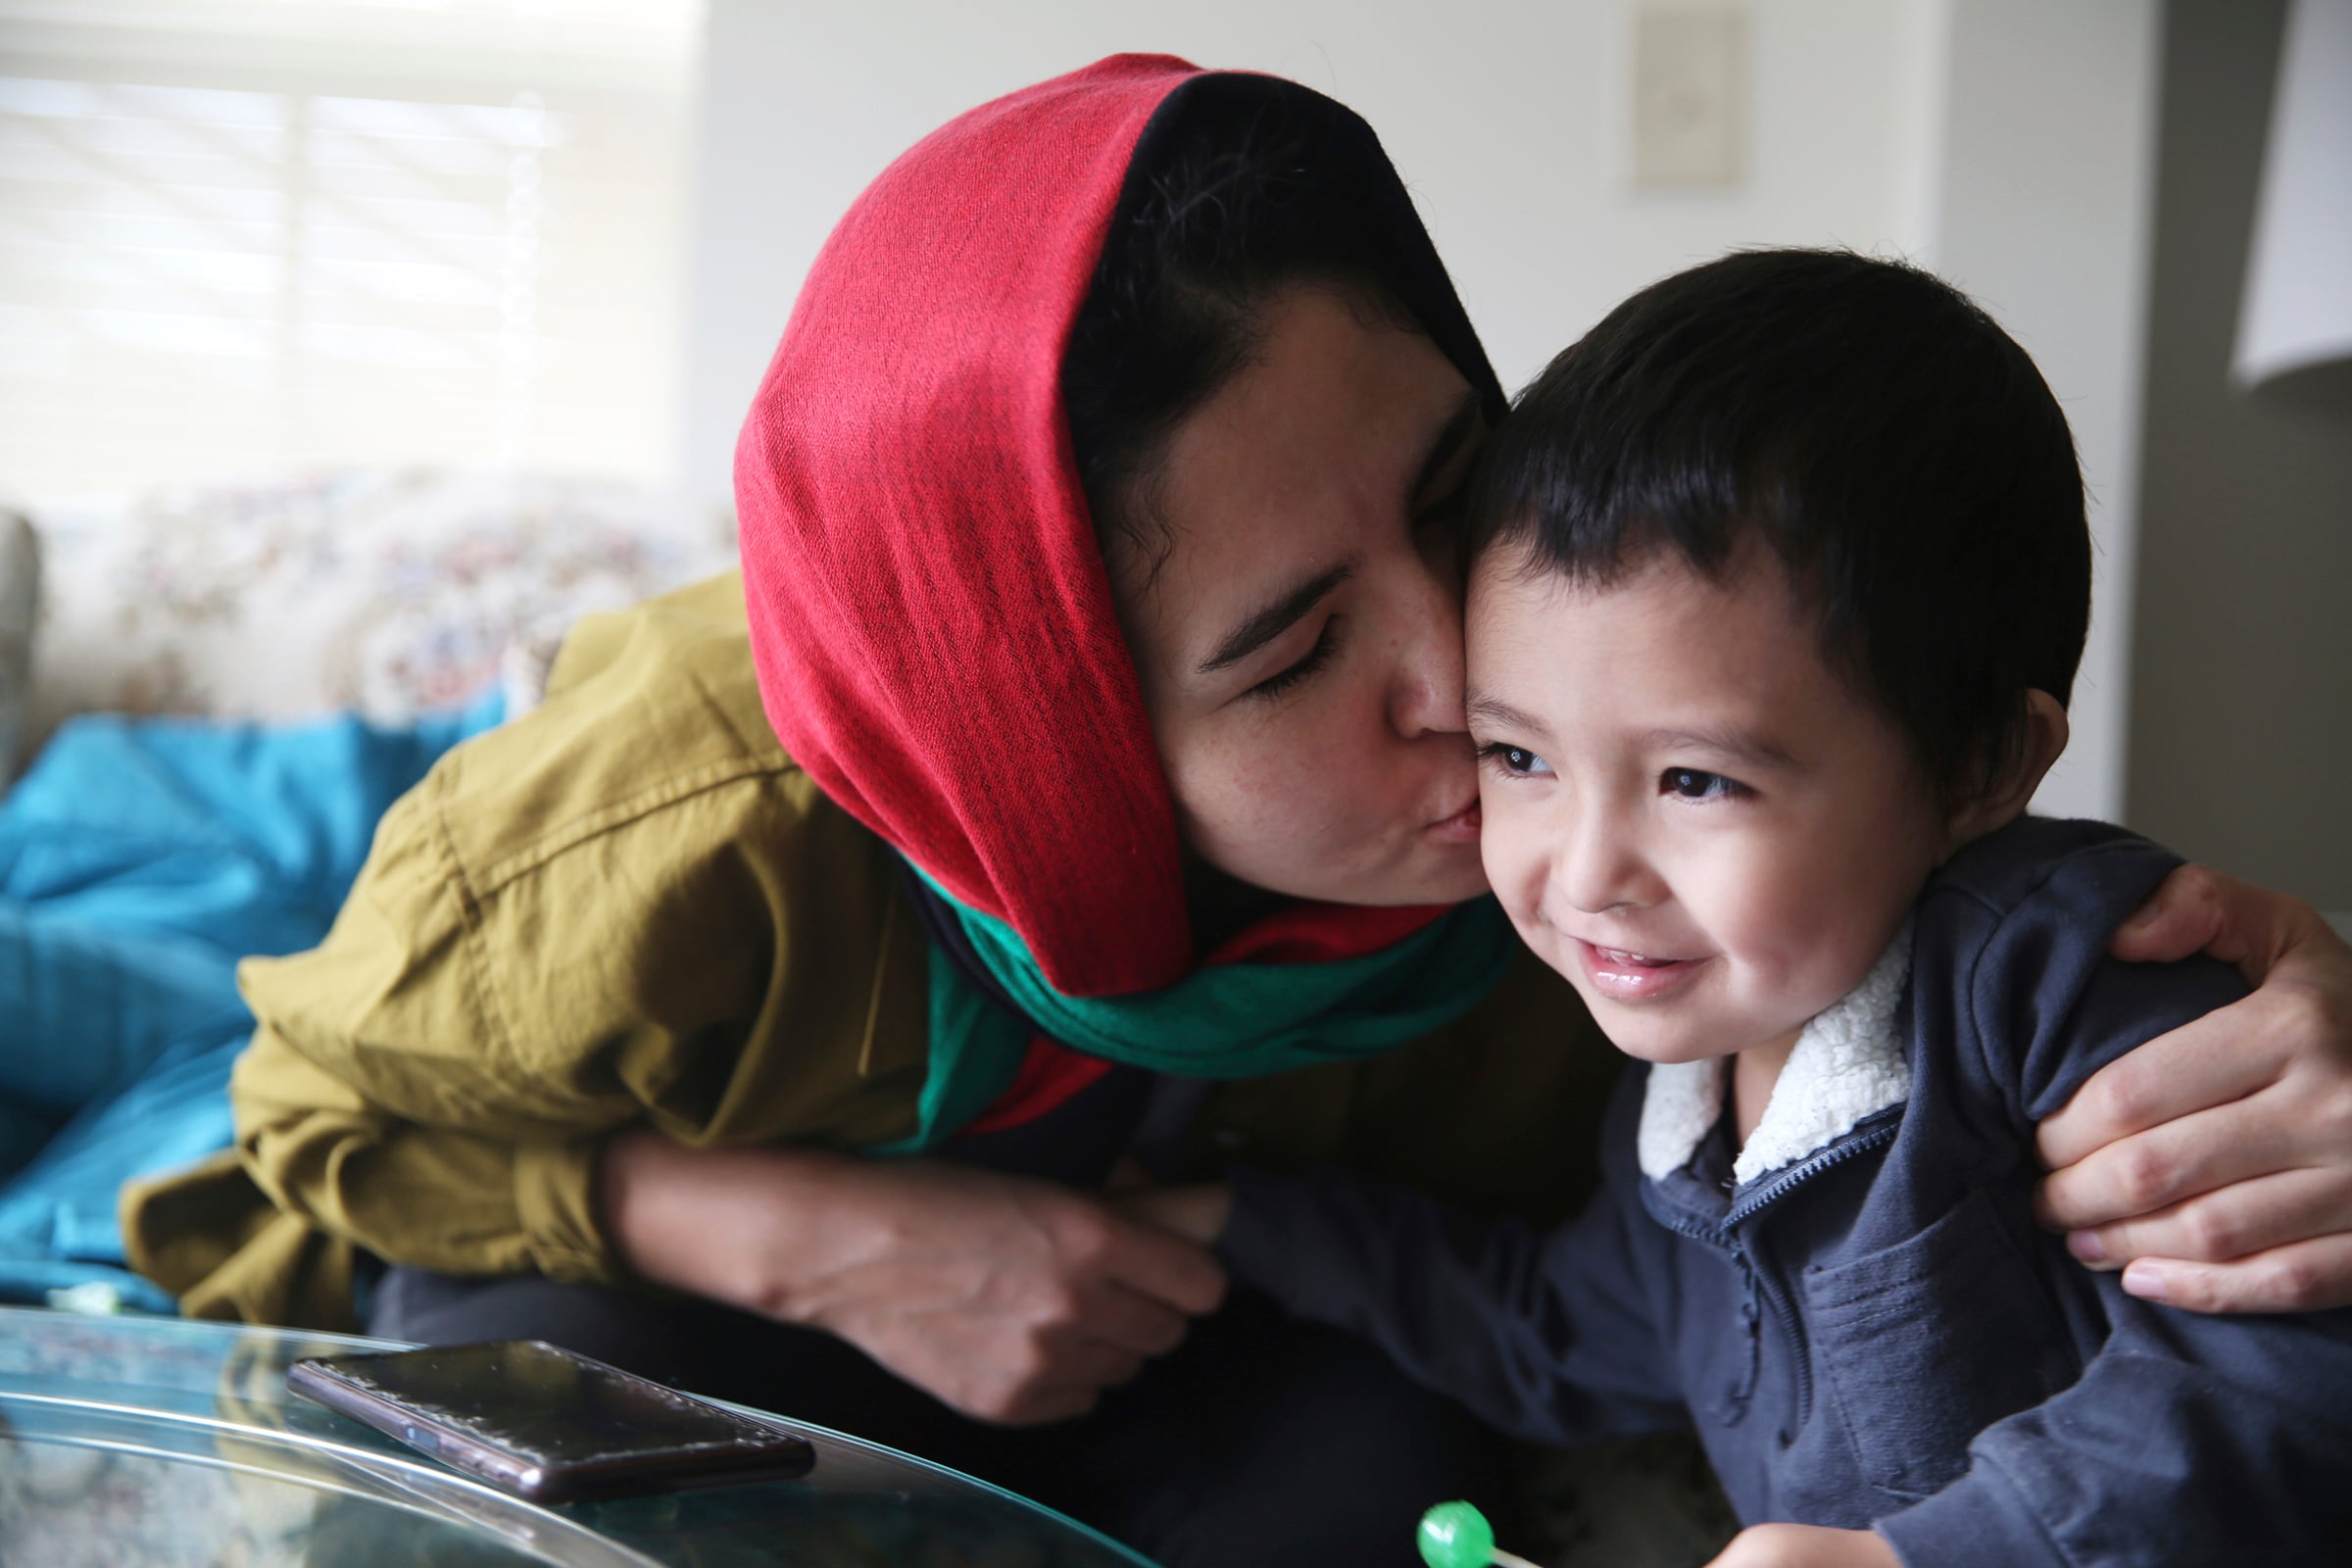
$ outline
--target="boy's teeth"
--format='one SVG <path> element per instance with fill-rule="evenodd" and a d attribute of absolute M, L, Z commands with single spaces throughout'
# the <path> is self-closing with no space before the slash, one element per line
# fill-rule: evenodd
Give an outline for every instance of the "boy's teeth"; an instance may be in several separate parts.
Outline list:
<path fill-rule="evenodd" d="M 1594 951 L 1608 961 L 1632 967 L 1660 967 L 1684 961 L 1680 959 L 1666 956 L 1656 956 L 1625 950 L 1608 948 L 1594 945 Z"/>

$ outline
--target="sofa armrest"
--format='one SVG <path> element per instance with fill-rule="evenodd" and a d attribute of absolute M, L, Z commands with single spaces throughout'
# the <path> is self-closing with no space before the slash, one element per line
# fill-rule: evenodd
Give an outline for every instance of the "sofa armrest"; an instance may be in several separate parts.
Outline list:
<path fill-rule="evenodd" d="M 40 563 L 35 534 L 24 517 L 0 511 L 0 790 L 15 777 L 26 756 L 27 713 L 30 701 L 32 641 L 40 595 Z"/>

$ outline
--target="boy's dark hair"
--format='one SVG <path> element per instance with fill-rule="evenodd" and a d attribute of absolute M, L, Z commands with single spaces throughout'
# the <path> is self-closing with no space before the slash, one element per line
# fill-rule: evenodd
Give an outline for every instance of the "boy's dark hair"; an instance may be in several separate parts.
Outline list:
<path fill-rule="evenodd" d="M 2066 705 L 2088 628 L 2090 550 L 2079 465 L 2065 416 L 2028 355 L 1964 295 L 1917 268 L 1838 251 L 1770 250 L 1739 253 L 1662 280 L 1624 302 L 1524 389 L 1488 455 L 1470 500 L 1477 546 L 1520 545 L 1534 569 L 1603 587 L 1665 553 L 1717 579 L 1740 565 L 1743 542 L 1766 546 L 1820 627 L 1824 655 L 1899 724 L 1945 804 L 1958 805 L 1998 781 L 2025 744 L 2025 693 L 2039 688 Z"/>
<path fill-rule="evenodd" d="M 1060 381 L 1078 473 L 1103 544 L 1149 544 L 1154 531 L 1151 486 L 1174 430 L 1252 360 L 1259 347 L 1269 296 L 1293 284 L 1329 285 L 1368 318 L 1429 335 L 1487 401 L 1490 420 L 1502 414 L 1503 397 L 1404 191 L 1369 126 L 1345 107 L 1294 83 L 1241 73 L 1195 76 L 1170 94 L 1140 138 L 1086 297 L 1063 354 Z"/>

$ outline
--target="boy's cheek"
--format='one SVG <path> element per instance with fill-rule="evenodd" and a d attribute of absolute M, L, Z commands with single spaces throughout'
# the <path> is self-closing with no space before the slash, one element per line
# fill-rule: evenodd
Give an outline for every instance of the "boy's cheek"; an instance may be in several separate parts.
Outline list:
<path fill-rule="evenodd" d="M 1490 779 L 1482 776 L 1480 783 L 1481 821 L 1480 856 L 1490 888 L 1494 892 L 1516 928 L 1521 926 L 1523 909 L 1529 906 L 1529 893 L 1524 884 L 1529 873 L 1527 858 L 1534 850 L 1523 827 L 1515 820 L 1509 805 Z"/>
<path fill-rule="evenodd" d="M 1555 968 L 1560 967 L 1557 956 L 1552 950 L 1551 933 L 1538 922 L 1530 918 L 1523 918 L 1520 908 L 1506 902 L 1504 907 L 1513 928 L 1522 942 Z"/>
<path fill-rule="evenodd" d="M 1494 790 L 1482 784 L 1481 857 L 1490 886 L 1521 940 L 1555 968 L 1562 966 L 1551 946 L 1553 935 L 1540 920 L 1544 873 L 1544 847 L 1514 820 L 1507 808 L 1497 813 Z"/>

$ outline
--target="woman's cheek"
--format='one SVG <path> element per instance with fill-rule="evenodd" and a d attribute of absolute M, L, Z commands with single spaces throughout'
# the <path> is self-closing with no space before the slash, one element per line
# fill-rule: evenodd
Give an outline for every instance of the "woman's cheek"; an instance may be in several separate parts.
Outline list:
<path fill-rule="evenodd" d="M 1321 858 L 1344 846 L 1359 816 L 1359 803 L 1352 797 L 1356 781 L 1346 769 L 1319 765 L 1311 747 L 1278 756 L 1253 758 L 1236 769 L 1237 810 L 1270 854 L 1286 859 Z"/>
<path fill-rule="evenodd" d="M 1171 786 L 1193 849 L 1229 872 L 1249 880 L 1264 880 L 1290 858 L 1303 823 L 1320 804 L 1311 773 L 1295 754 L 1266 745 L 1263 736 L 1245 733 L 1199 737 L 1178 756 L 1166 756 Z"/>

